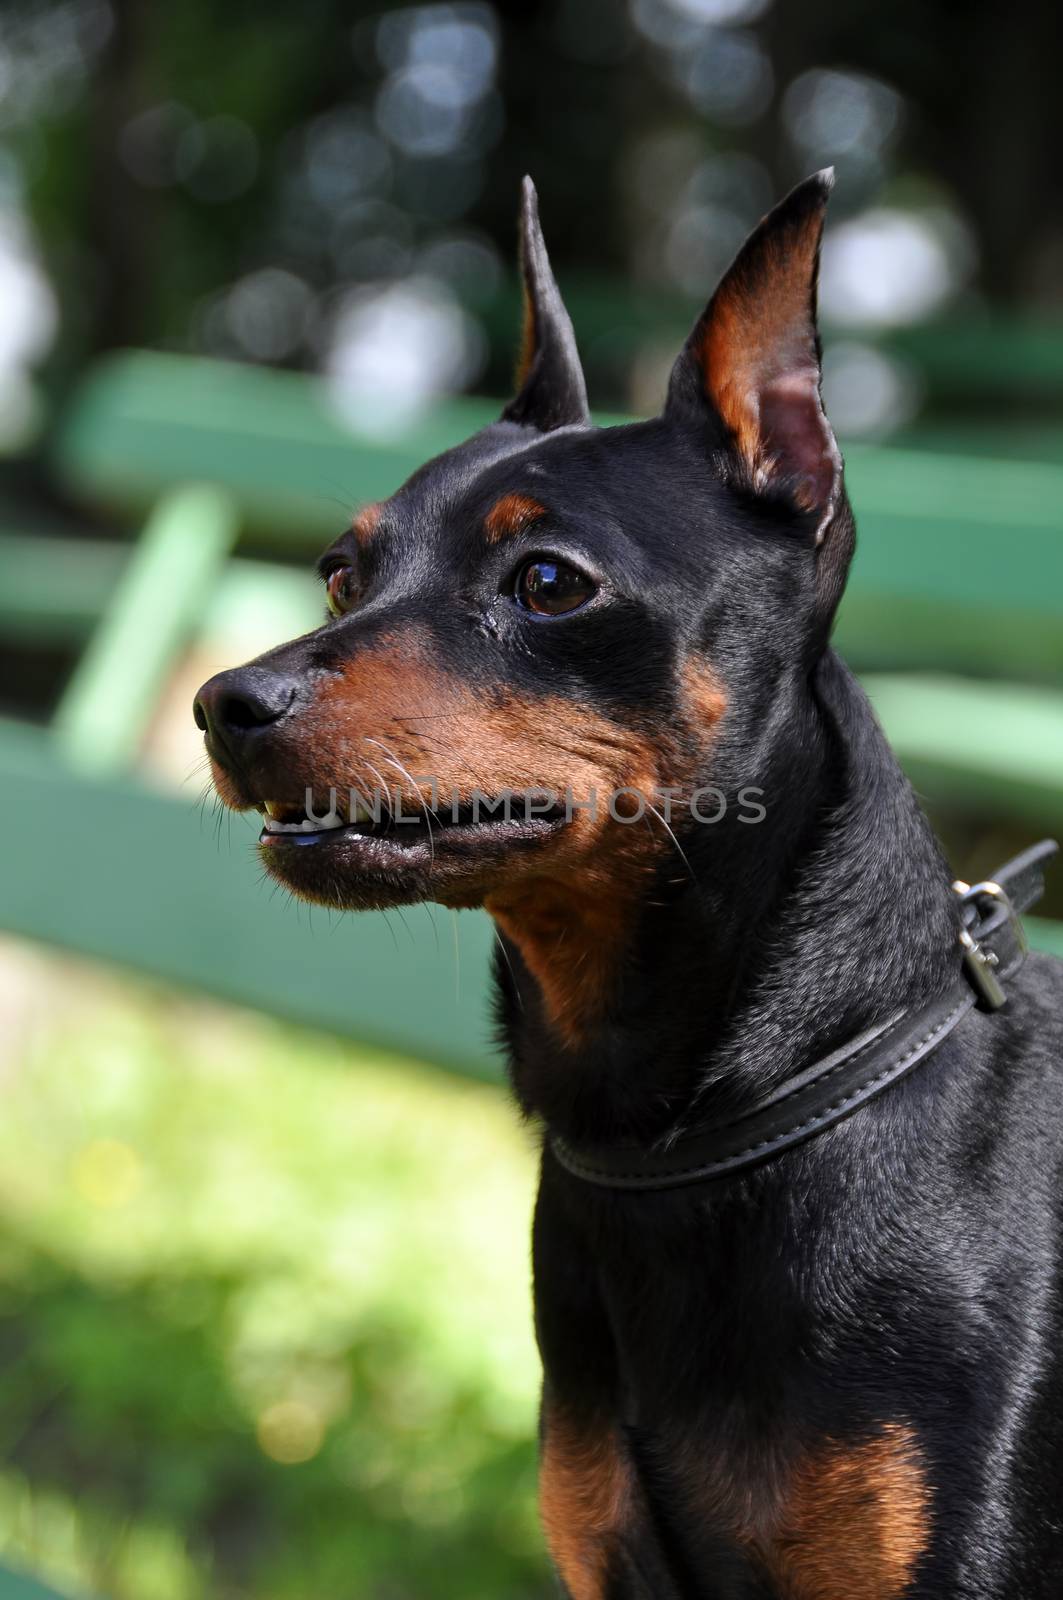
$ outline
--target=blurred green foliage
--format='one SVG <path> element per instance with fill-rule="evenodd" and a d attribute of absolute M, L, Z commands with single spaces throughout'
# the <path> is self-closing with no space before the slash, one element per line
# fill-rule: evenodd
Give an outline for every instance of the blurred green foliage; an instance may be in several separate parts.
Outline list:
<path fill-rule="evenodd" d="M 534 1421 L 538 1370 L 531 1335 L 527 1238 L 534 1176 L 531 1147 L 498 1093 L 239 1014 L 187 1004 L 149 989 L 94 994 L 75 978 L 75 1003 L 36 1022 L 9 1063 L 0 1154 L 0 1557 L 72 1590 L 130 1600 L 280 1600 L 448 1597 L 493 1600 L 543 1594 L 546 1580 L 534 1508 Z"/>

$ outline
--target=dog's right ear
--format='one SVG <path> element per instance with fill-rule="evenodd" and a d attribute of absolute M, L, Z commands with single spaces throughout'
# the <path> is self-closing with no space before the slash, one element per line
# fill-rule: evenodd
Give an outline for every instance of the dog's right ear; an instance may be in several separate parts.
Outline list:
<path fill-rule="evenodd" d="M 819 252 L 833 174 L 830 168 L 800 183 L 762 221 L 743 246 L 693 330 L 672 371 L 665 415 L 709 428 L 727 472 L 750 493 L 783 496 L 805 515 L 816 556 L 820 616 L 827 627 L 843 588 L 853 544 L 853 522 L 844 491 L 842 458 L 820 398 L 821 369 L 816 304 Z"/>
<path fill-rule="evenodd" d="M 585 383 L 572 326 L 552 272 L 539 221 L 536 190 L 529 176 L 524 178 L 522 188 L 520 220 L 520 257 L 524 295 L 523 340 L 516 381 L 517 393 L 502 412 L 502 418 L 547 432 L 568 425 L 589 425 L 590 419 Z"/>

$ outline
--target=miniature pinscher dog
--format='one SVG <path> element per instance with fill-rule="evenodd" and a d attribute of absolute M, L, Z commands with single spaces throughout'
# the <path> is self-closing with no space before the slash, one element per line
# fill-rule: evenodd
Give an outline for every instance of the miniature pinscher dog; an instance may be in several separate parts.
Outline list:
<path fill-rule="evenodd" d="M 958 886 L 859 686 L 828 643 L 855 540 L 840 454 L 821 403 L 815 283 L 830 173 L 801 183 L 751 234 L 679 353 L 659 417 L 600 430 L 592 425 L 573 332 L 549 265 L 530 182 L 520 216 L 526 317 L 517 391 L 497 422 L 422 467 L 390 499 L 364 508 L 320 560 L 329 616 L 317 630 L 209 681 L 194 706 L 224 802 L 264 813 L 260 852 L 271 875 L 303 897 L 347 910 L 431 901 L 489 912 L 500 938 L 494 981 L 516 1098 L 544 1135 L 533 1245 L 537 1334 L 543 1361 L 540 1507 L 549 1550 L 569 1600 L 885 1600 L 901 1596 L 1030 1599 L 1063 1593 L 1063 1311 L 1060 1304 L 1063 963 L 1021 955 L 1011 899 L 1029 900 L 1044 846 L 990 885 Z"/>

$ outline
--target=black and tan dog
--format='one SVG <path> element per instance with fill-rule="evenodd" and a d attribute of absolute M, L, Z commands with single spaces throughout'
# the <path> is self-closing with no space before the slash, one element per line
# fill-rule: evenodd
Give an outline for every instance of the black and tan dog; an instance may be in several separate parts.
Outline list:
<path fill-rule="evenodd" d="M 264 811 L 262 853 L 270 872 L 301 895 L 347 909 L 430 901 L 487 908 L 501 935 L 497 983 L 516 1096 L 546 1132 L 534 1244 L 537 1327 L 544 1365 L 541 1501 L 549 1548 L 571 1600 L 643 1596 L 863 1600 L 876 1596 L 1052 1598 L 1063 1592 L 1063 1317 L 1059 1297 L 1063 965 L 1020 958 L 1004 887 L 1025 904 L 1037 875 L 1036 851 L 1001 883 L 958 896 L 929 828 L 857 685 L 827 643 L 854 543 L 840 456 L 820 404 L 814 285 L 829 175 L 799 186 L 751 236 L 680 353 L 659 418 L 600 431 L 591 426 L 572 330 L 551 274 L 528 184 L 522 222 L 527 321 L 519 391 L 496 424 L 423 467 L 387 502 L 366 508 L 320 562 L 332 618 L 316 631 L 204 686 L 195 706 L 225 802 Z M 369 802 L 382 781 L 421 823 L 404 824 Z M 306 790 L 344 795 L 328 816 L 306 817 Z M 476 797 L 534 796 L 536 803 L 482 812 Z"/>

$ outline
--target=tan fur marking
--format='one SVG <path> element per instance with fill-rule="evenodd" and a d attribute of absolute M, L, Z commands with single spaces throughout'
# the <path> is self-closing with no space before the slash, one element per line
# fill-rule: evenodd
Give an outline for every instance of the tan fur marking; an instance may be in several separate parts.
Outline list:
<path fill-rule="evenodd" d="M 675 847 L 665 826 L 648 810 L 638 819 L 639 795 L 652 805 L 658 788 L 690 788 L 689 777 L 702 766 L 710 732 L 723 709 L 723 693 L 706 664 L 698 662 L 686 670 L 687 709 L 678 732 L 653 738 L 564 697 L 475 692 L 461 677 L 439 668 L 429 641 L 410 633 L 359 653 L 343 674 L 326 680 L 293 731 L 289 765 L 299 776 L 298 795 L 273 797 L 301 801 L 306 784 L 325 800 L 329 788 L 398 789 L 407 815 L 432 798 L 426 786 L 419 795 L 400 767 L 415 778 L 435 777 L 443 805 L 480 794 L 548 790 L 562 807 L 572 796 L 572 821 L 539 842 L 475 864 L 439 892 L 454 907 L 484 906 L 518 950 L 540 989 L 547 1014 L 564 1042 L 575 1046 L 597 1022 L 607 1004 L 656 864 Z M 623 812 L 626 788 L 636 820 L 618 821 L 609 808 Z M 579 808 L 591 800 L 596 812 Z"/>
<path fill-rule="evenodd" d="M 564 1038 L 574 1043 L 598 1017 L 656 851 L 668 847 L 667 835 L 644 822 L 618 823 L 608 813 L 612 791 L 630 785 L 651 796 L 658 783 L 662 752 L 631 730 L 565 698 L 476 694 L 458 677 L 440 670 L 416 638 L 360 653 L 346 673 L 325 683 L 302 720 L 292 764 L 317 791 L 361 782 L 379 788 L 369 762 L 400 792 L 407 813 L 421 804 L 412 786 L 387 759 L 400 764 L 413 776 L 435 775 L 446 802 L 455 794 L 551 791 L 563 806 L 567 789 L 577 802 L 597 797 L 597 815 L 575 809 L 571 823 L 532 849 L 508 852 L 504 863 L 470 871 L 455 905 L 484 905 L 517 946 L 540 986 L 549 1015 Z"/>
<path fill-rule="evenodd" d="M 623 1528 L 630 1511 L 630 1475 L 614 1432 L 605 1426 L 594 1432 L 579 1429 L 557 1409 L 548 1413 L 540 1471 L 540 1512 L 550 1554 L 573 1600 L 603 1600 L 609 1540 Z"/>
<path fill-rule="evenodd" d="M 931 1497 L 917 1440 L 911 1426 L 887 1422 L 875 1436 L 855 1446 L 829 1439 L 790 1462 L 765 1447 L 753 1454 L 697 1465 L 699 1446 L 689 1442 L 676 1456 L 684 1487 L 680 1492 L 692 1512 L 740 1546 L 766 1575 L 778 1600 L 901 1600 L 929 1538 Z"/>
<path fill-rule="evenodd" d="M 786 1600 L 889 1600 L 904 1594 L 928 1540 L 930 1498 L 921 1456 L 912 1428 L 891 1422 L 874 1439 L 851 1449 L 833 1443 L 797 1467 L 784 1511 L 783 1522 L 768 1564 Z"/>
<path fill-rule="evenodd" d="M 576 1046 L 605 1007 L 635 913 L 641 865 L 649 860 L 651 840 L 638 826 L 609 822 L 611 840 L 617 845 L 621 834 L 637 835 L 638 848 L 627 853 L 632 873 L 616 870 L 617 847 L 609 852 L 615 860 L 600 862 L 597 874 L 586 873 L 582 879 L 544 877 L 502 889 L 484 899 L 484 906 L 516 946 L 540 987 L 549 1016 L 566 1042 Z"/>
<path fill-rule="evenodd" d="M 517 947 L 543 992 L 549 1012 L 566 1041 L 575 1045 L 604 1009 L 643 895 L 647 875 L 670 842 L 662 822 L 647 813 L 645 820 L 620 823 L 607 815 L 596 832 L 594 852 L 583 857 L 578 872 L 566 872 L 557 880 L 535 879 L 510 885 L 485 900 L 485 907 Z M 726 695 L 708 662 L 692 657 L 683 670 L 694 766 L 703 758 L 706 742 L 726 710 Z M 656 751 L 647 743 L 631 755 L 642 762 L 612 780 L 614 788 L 632 788 L 651 803 L 657 784 L 675 781 L 687 763 L 672 742 Z M 612 809 L 635 818 L 640 804 L 636 794 L 618 794 Z M 577 725 L 593 725 L 597 714 L 581 708 Z M 601 810 L 608 813 L 608 792 L 597 789 Z"/>
<path fill-rule="evenodd" d="M 722 684 L 709 662 L 701 657 L 691 656 L 682 668 L 682 679 L 695 728 L 702 731 L 713 730 L 724 714 L 727 704 L 726 694 Z"/>
<path fill-rule="evenodd" d="M 382 516 L 383 508 L 382 503 L 371 503 L 362 508 L 353 520 L 352 529 L 359 544 L 365 544 L 370 540 L 376 529 Z"/>
<path fill-rule="evenodd" d="M 801 231 L 792 230 L 772 247 L 773 258 L 763 265 L 754 280 L 739 270 L 724 280 L 709 306 L 699 355 L 706 392 L 733 436 L 751 471 L 763 469 L 758 395 L 766 379 L 779 371 L 798 372 L 808 368 L 812 381 L 816 380 L 814 358 L 809 345 L 809 286 L 813 277 L 820 230 L 819 219 L 811 219 Z M 766 279 L 771 282 L 771 293 L 762 291 Z"/>
<path fill-rule="evenodd" d="M 547 514 L 546 508 L 531 497 L 517 492 L 511 492 L 501 498 L 488 513 L 484 521 L 484 531 L 488 540 L 493 543 L 505 537 L 517 534 Z"/>

